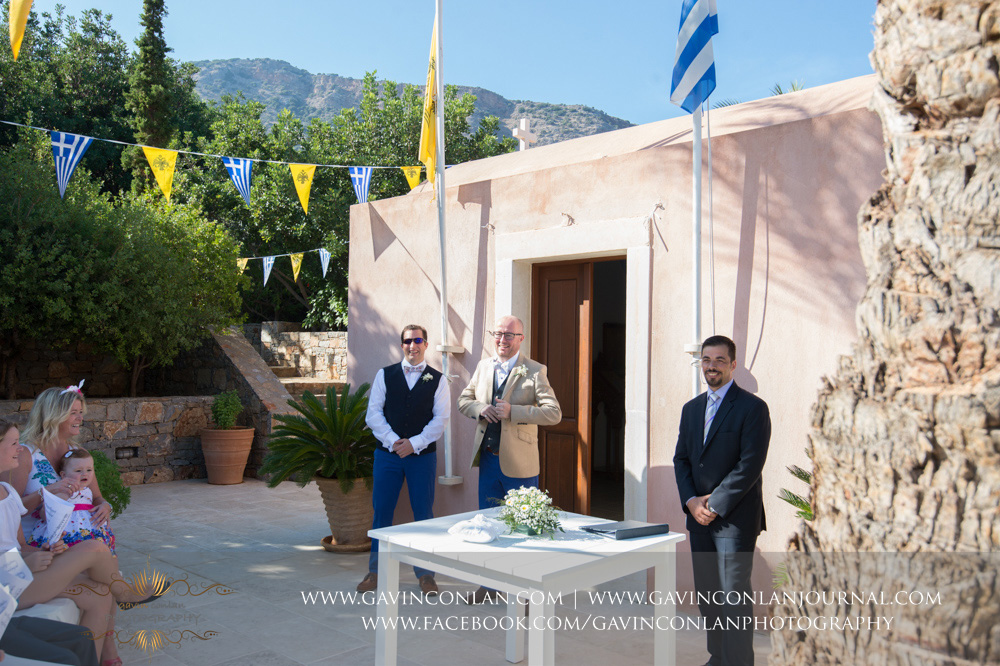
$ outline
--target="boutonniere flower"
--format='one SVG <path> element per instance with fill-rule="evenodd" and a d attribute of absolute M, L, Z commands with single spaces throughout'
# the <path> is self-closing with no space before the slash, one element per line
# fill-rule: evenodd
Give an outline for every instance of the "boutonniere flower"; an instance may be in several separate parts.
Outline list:
<path fill-rule="evenodd" d="M 420 377 L 423 382 L 427 382 L 433 379 L 433 376 L 428 372 L 427 372 Z"/>
<path fill-rule="evenodd" d="M 527 376 L 527 369 L 525 365 L 520 365 L 515 368 L 512 372 L 512 376 L 516 378 L 522 378 Z"/>

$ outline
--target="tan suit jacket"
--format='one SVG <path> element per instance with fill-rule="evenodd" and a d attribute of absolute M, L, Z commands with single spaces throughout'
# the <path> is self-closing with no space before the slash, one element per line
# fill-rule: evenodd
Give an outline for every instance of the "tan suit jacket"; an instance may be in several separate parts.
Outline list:
<path fill-rule="evenodd" d="M 554 425 L 560 422 L 562 417 L 561 409 L 547 378 L 545 366 L 529 359 L 522 352 L 507 381 L 502 399 L 511 404 L 510 420 L 501 420 L 501 433 L 499 458 L 501 470 L 507 476 L 518 478 L 531 477 L 539 474 L 538 425 Z M 478 416 L 489 403 L 493 391 L 494 373 L 493 358 L 488 358 L 479 363 L 469 383 L 458 399 L 458 407 L 462 414 L 479 422 L 474 441 L 477 452 L 472 463 L 473 468 L 479 465 L 479 448 L 488 423 Z"/>

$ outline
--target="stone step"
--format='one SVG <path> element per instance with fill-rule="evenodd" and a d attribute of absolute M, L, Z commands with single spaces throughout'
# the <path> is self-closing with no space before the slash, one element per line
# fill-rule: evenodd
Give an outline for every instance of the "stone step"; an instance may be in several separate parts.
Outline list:
<path fill-rule="evenodd" d="M 333 386 L 338 394 L 343 390 L 345 383 L 340 381 L 326 380 L 304 377 L 288 377 L 279 379 L 294 399 L 298 400 L 306 391 L 310 391 L 320 399 L 324 399 L 328 387 Z"/>
<path fill-rule="evenodd" d="M 276 366 L 268 366 L 277 377 L 282 378 L 290 378 L 299 377 L 300 374 L 297 368 L 293 366 L 281 365 Z"/>

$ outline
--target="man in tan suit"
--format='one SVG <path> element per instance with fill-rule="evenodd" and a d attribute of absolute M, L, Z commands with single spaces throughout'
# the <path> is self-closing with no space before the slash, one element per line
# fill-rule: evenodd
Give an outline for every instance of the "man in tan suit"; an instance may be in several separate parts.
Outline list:
<path fill-rule="evenodd" d="M 483 509 L 498 505 L 509 490 L 523 486 L 538 487 L 539 463 L 538 440 L 538 425 L 556 425 L 561 419 L 561 409 L 547 378 L 545 366 L 527 358 L 520 350 L 524 335 L 522 322 L 512 315 L 499 318 L 492 333 L 497 356 L 480 362 L 469 384 L 459 397 L 458 406 L 462 414 L 479 421 L 474 442 L 477 449 L 472 465 L 479 468 L 479 508 Z"/>
<path fill-rule="evenodd" d="M 522 486 L 537 487 L 539 478 L 538 425 L 556 425 L 561 419 L 561 409 L 547 378 L 545 366 L 519 353 L 523 337 L 523 323 L 513 315 L 499 318 L 492 332 L 497 356 L 481 361 L 467 386 L 459 397 L 458 406 L 462 414 L 478 421 L 475 442 L 477 452 L 471 466 L 479 468 L 479 508 L 483 509 L 499 505 L 508 491 Z M 498 600 L 499 592 L 481 586 L 472 597 L 472 604 Z"/>

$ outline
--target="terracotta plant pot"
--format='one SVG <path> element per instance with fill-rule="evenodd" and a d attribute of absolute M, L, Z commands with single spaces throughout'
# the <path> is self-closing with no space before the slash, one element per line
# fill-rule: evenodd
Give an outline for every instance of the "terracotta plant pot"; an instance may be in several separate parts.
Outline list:
<path fill-rule="evenodd" d="M 370 549 L 370 538 L 366 535 L 372 525 L 373 519 L 372 491 L 368 489 L 364 479 L 355 479 L 352 488 L 347 494 L 343 493 L 338 480 L 315 476 L 314 478 L 319 488 L 323 500 L 332 534 L 322 540 L 322 545 L 327 551 L 340 553 L 351 552 L 362 552 Z"/>
<path fill-rule="evenodd" d="M 253 428 L 245 427 L 236 427 L 229 429 L 205 429 L 201 431 L 201 441 L 209 484 L 229 485 L 242 483 L 244 473 L 252 446 L 255 432 Z"/>

